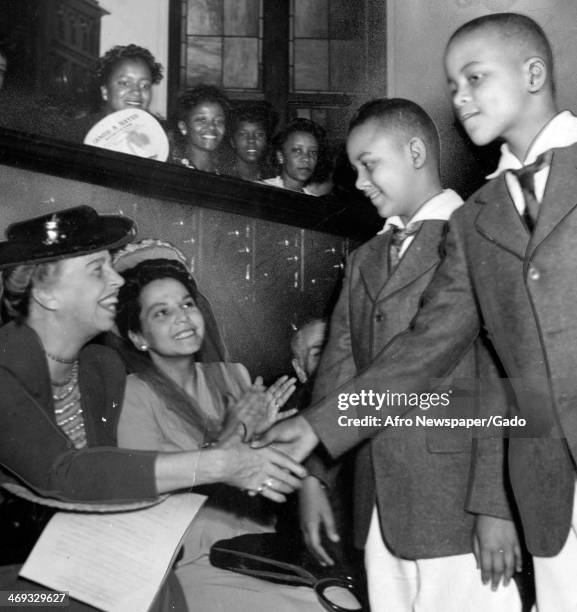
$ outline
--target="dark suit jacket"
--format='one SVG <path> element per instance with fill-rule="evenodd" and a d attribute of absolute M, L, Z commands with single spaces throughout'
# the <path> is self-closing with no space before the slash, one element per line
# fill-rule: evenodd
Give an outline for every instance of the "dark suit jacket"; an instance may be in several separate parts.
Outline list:
<path fill-rule="evenodd" d="M 416 424 L 416 417 L 474 417 L 476 413 L 476 347 L 469 342 L 460 349 L 458 363 L 449 377 L 438 384 L 453 391 L 449 405 L 400 411 L 414 420 L 413 425 L 382 428 L 370 433 L 375 436 L 364 443 L 364 428 L 340 427 L 334 432 L 338 416 L 347 417 L 351 411 L 338 412 L 332 391 L 343 383 L 366 371 L 376 372 L 370 383 L 357 387 L 385 394 L 388 387 L 386 376 L 380 376 L 381 369 L 388 362 L 377 358 L 389 342 L 409 327 L 419 307 L 421 298 L 441 260 L 440 250 L 447 225 L 444 221 L 434 220 L 425 222 L 397 267 L 388 275 L 389 234 L 379 235 L 353 253 L 348 263 L 343 289 L 331 320 L 329 339 L 321 360 L 314 388 L 313 402 L 327 396 L 321 403 L 337 444 L 328 443 L 326 447 L 336 455 L 341 452 L 339 438 L 347 438 L 348 448 L 361 441 L 356 460 L 355 485 L 355 545 L 362 548 L 365 544 L 375 499 L 378 505 L 382 533 L 391 551 L 405 558 L 428 558 L 471 552 L 474 515 L 466 511 L 473 433 L 472 428 L 424 427 Z M 490 509 L 489 514 L 510 517 L 501 484 L 503 458 L 501 453 L 493 456 L 492 472 L 486 476 L 492 483 L 493 499 L 482 499 L 483 510 Z M 308 463 L 309 471 L 327 482 L 332 477 L 318 454 Z M 381 410 L 368 409 L 366 413 L 382 419 L 393 412 L 384 405 Z M 413 366 L 418 367 L 420 355 L 412 354 Z M 319 411 L 318 405 L 310 415 L 317 417 Z M 324 442 L 326 430 L 318 428 Z M 318 417 L 312 424 L 318 427 Z"/>
<path fill-rule="evenodd" d="M 453 214 L 446 242 L 446 256 L 424 296 L 424 304 L 410 330 L 384 348 L 367 368 L 308 410 L 306 416 L 331 454 L 337 456 L 380 431 L 376 428 L 364 428 L 358 432 L 335 427 L 334 413 L 337 394 L 376 384 L 384 379 L 396 390 L 424 388 L 429 378 L 441 376 L 460 359 L 481 328 L 486 330 L 513 386 L 516 400 L 516 411 L 527 420 L 527 426 L 510 430 L 509 471 L 529 550 L 535 555 L 548 556 L 557 554 L 567 538 L 572 512 L 577 451 L 577 150 L 575 146 L 555 150 L 537 224 L 533 235 L 528 234 L 514 206 L 502 175 L 484 186 Z M 475 473 L 482 471 L 485 457 L 476 460 Z"/>
<path fill-rule="evenodd" d="M 157 453 L 113 448 L 116 444 L 116 429 L 124 392 L 125 378 L 124 369 L 118 356 L 112 350 L 99 346 L 87 346 L 80 354 L 79 381 L 88 447 L 77 451 L 55 421 L 49 374 L 42 346 L 36 333 L 28 326 L 11 323 L 0 328 L 0 465 L 41 495 L 74 501 L 88 500 L 113 501 L 151 499 L 157 497 L 154 470 Z"/>

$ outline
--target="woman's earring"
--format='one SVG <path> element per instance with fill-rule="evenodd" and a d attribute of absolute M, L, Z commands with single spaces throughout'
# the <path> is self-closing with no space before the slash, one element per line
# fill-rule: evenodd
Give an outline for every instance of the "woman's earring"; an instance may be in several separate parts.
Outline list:
<path fill-rule="evenodd" d="M 146 351 L 148 348 L 149 347 L 145 344 L 141 344 L 139 347 L 139 350 L 144 351 Z"/>

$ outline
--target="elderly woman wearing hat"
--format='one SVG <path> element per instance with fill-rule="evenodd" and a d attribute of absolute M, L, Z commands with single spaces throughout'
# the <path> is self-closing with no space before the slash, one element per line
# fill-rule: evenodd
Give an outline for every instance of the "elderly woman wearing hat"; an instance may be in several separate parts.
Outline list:
<path fill-rule="evenodd" d="M 116 428 L 125 385 L 124 368 L 115 353 L 106 347 L 85 344 L 97 335 L 111 329 L 114 323 L 119 290 L 125 281 L 112 269 L 109 251 L 133 240 L 136 228 L 130 219 L 120 216 L 100 216 L 90 207 L 82 206 L 14 224 L 7 229 L 7 241 L 0 243 L 0 267 L 3 281 L 2 310 L 4 320 L 11 320 L 0 332 L 0 465 L 39 495 L 70 501 L 101 501 L 114 502 L 153 499 L 164 492 L 220 481 L 243 489 L 258 490 L 274 499 L 299 487 L 305 470 L 283 454 L 272 449 L 253 450 L 236 436 L 210 449 L 178 453 L 136 452 L 116 448 Z M 272 477 L 278 484 L 276 497 L 261 485 Z"/>

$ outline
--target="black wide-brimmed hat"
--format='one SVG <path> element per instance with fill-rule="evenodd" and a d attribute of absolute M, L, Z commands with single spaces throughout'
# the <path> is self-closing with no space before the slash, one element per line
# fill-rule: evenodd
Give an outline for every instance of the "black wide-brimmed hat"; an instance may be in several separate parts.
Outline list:
<path fill-rule="evenodd" d="M 22 264 L 40 263 L 84 255 L 97 251 L 113 249 L 123 246 L 134 239 L 136 235 L 136 225 L 130 218 L 118 215 L 100 215 L 89 206 L 78 206 L 12 224 L 6 230 L 6 241 L 0 243 L 0 268 Z"/>

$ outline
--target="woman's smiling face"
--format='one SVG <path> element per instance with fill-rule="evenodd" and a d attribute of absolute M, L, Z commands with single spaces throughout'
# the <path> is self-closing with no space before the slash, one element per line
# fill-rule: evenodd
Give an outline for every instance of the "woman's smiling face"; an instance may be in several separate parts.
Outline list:
<path fill-rule="evenodd" d="M 185 286 L 177 280 L 172 278 L 163 278 L 151 282 L 144 287 L 140 294 L 140 332 L 129 332 L 130 338 L 137 348 L 143 345 L 147 346 L 152 359 L 189 356 L 194 354 L 201 348 L 205 332 L 204 319 L 193 298 Z"/>
<path fill-rule="evenodd" d="M 135 108 L 147 110 L 150 105 L 152 97 L 152 78 L 149 66 L 142 59 L 123 59 L 118 62 L 111 71 L 105 84 L 101 88 L 102 97 L 106 104 L 108 113 L 129 108 Z"/>
<path fill-rule="evenodd" d="M 205 151 L 212 152 L 219 146 L 224 136 L 226 128 L 226 119 L 225 112 L 221 105 L 215 102 L 207 102 L 196 104 L 189 112 L 186 121 L 180 121 L 179 126 L 181 133 L 187 137 L 188 144 Z"/>

